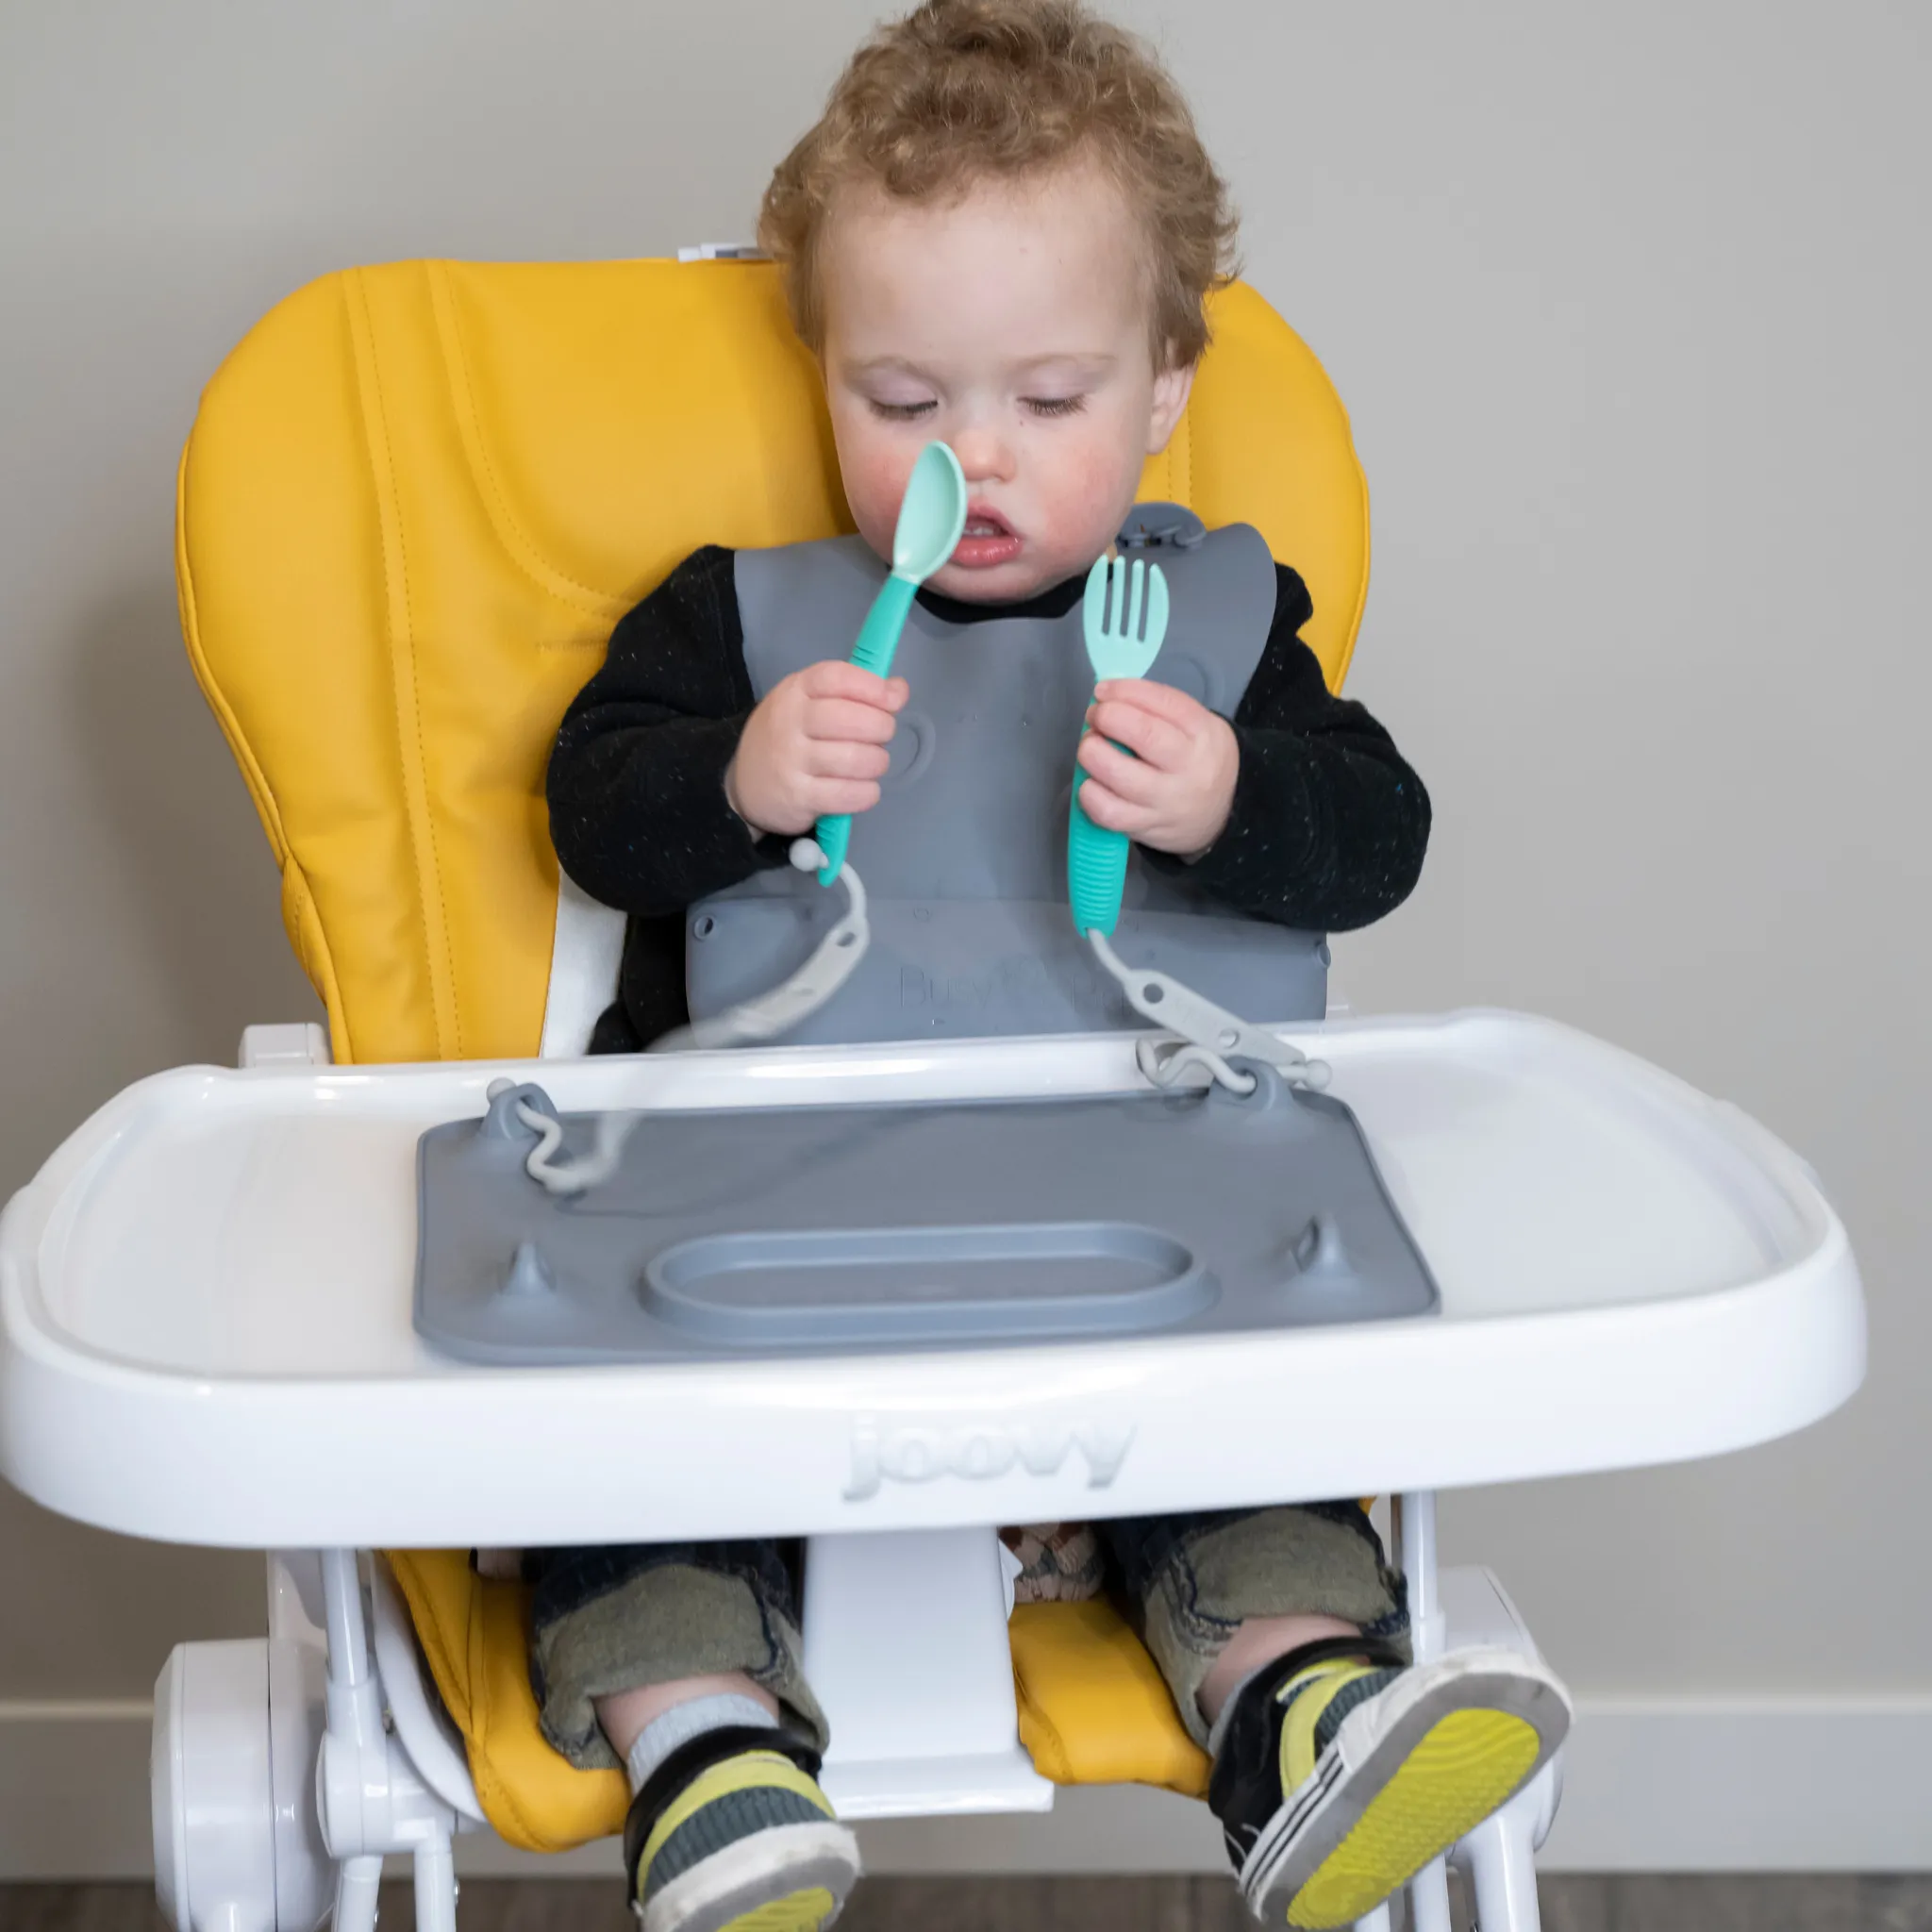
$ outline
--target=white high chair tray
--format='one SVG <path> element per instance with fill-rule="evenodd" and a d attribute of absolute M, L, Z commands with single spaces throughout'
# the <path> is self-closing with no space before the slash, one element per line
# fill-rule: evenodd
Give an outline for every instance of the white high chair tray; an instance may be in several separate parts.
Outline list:
<path fill-rule="evenodd" d="M 1556 1024 L 1504 1013 L 1294 1028 L 1284 1035 L 1333 1066 L 1332 1092 L 1353 1108 L 1442 1295 L 1436 1316 L 1244 1337 L 1171 1337 L 660 1367 L 480 1368 L 438 1358 L 412 1330 L 417 1137 L 433 1123 L 480 1115 L 492 1078 L 539 1078 L 564 1110 L 1112 1091 L 1141 1082 L 1124 1037 L 360 1069 L 175 1070 L 136 1085 L 82 1125 L 0 1218 L 0 1473 L 59 1513 L 150 1539 L 253 1547 L 515 1545 L 952 1526 L 1139 1513 L 1458 1486 L 1668 1461 L 1732 1450 L 1802 1427 L 1845 1400 L 1864 1370 L 1863 1300 L 1845 1232 L 1805 1164 L 1755 1123 L 1634 1058 Z"/>

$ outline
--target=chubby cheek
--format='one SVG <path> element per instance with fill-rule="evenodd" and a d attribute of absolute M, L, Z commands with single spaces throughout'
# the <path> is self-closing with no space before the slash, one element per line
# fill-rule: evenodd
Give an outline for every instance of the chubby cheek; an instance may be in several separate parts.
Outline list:
<path fill-rule="evenodd" d="M 856 422 L 835 423 L 835 435 L 844 492 L 858 532 L 880 556 L 890 560 L 900 503 L 921 445 L 908 445 L 899 438 L 880 436 L 872 425 Z"/>
<path fill-rule="evenodd" d="M 1039 498 L 1042 525 L 1040 535 L 1057 552 L 1079 565 L 1089 561 L 1111 541 L 1139 485 L 1140 462 L 1125 456 L 1116 439 L 1072 441 L 1053 453 Z"/>

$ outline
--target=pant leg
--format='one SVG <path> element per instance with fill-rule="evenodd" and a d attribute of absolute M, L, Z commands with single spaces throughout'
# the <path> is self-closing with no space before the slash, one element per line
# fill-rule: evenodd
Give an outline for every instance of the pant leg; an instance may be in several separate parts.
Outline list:
<path fill-rule="evenodd" d="M 1199 1708 L 1198 1692 L 1219 1654 L 1244 1620 L 1309 1614 L 1337 1617 L 1378 1637 L 1405 1642 L 1408 1625 L 1405 1581 L 1387 1565 L 1379 1539 L 1360 1505 L 1351 1502 L 1113 1521 L 1095 1524 L 1149 1650 L 1168 1683 L 1183 1723 L 1195 1740 L 1206 1746 L 1209 1728 Z"/>
<path fill-rule="evenodd" d="M 593 1700 L 618 1691 L 692 1676 L 743 1673 L 773 1695 L 821 1751 L 828 1741 L 828 1726 L 803 1675 L 792 1547 L 772 1541 L 747 1541 L 537 1550 L 525 1554 L 525 1577 L 533 1587 L 531 1672 L 545 1738 L 578 1768 L 610 1767 L 619 1762 L 596 1722 Z"/>

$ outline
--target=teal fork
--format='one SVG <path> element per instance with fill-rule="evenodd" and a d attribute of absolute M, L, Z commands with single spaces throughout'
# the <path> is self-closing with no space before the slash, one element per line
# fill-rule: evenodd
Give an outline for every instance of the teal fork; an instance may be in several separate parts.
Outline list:
<path fill-rule="evenodd" d="M 1160 651 L 1168 622 L 1168 590 L 1160 566 L 1103 557 L 1095 561 L 1087 579 L 1083 611 L 1085 644 L 1096 682 L 1145 676 Z M 1125 834 L 1095 825 L 1087 816 L 1078 797 L 1086 774 L 1076 765 L 1069 825 L 1068 868 L 1070 903 L 1076 930 L 1112 935 L 1121 908 L 1129 841 Z"/>

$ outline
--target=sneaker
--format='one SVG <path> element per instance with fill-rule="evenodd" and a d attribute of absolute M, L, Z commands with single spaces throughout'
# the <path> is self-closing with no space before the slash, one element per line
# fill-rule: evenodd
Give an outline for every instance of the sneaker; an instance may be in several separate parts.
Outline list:
<path fill-rule="evenodd" d="M 780 1734 L 751 1730 L 708 1733 L 674 1754 L 636 1796 L 626 1821 L 625 1842 L 630 1897 L 644 1932 L 819 1932 L 832 1924 L 861 1871 L 857 1843 L 816 1781 L 816 1754 Z"/>
<path fill-rule="evenodd" d="M 1353 1638 L 1304 1646 L 1243 1689 L 1214 1765 L 1208 1800 L 1223 1827 L 1243 1895 L 1259 1920 L 1312 1931 L 1352 1925 L 1511 1798 L 1546 1764 L 1567 1732 L 1573 1709 L 1561 1683 L 1541 1664 L 1506 1648 L 1472 1649 L 1423 1666 L 1406 1666 L 1391 1645 Z"/>

